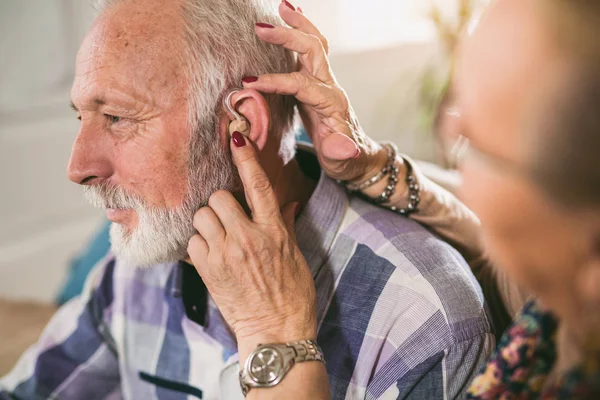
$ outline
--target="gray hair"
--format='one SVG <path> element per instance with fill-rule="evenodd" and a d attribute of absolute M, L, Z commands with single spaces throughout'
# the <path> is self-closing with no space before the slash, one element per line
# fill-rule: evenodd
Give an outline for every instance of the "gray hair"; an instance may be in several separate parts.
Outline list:
<path fill-rule="evenodd" d="M 535 152 L 532 168 L 533 178 L 558 201 L 565 204 L 590 208 L 600 208 L 600 2 L 585 0 L 538 0 L 539 7 L 552 36 L 553 41 L 568 63 L 568 76 L 551 88 L 551 98 L 542 103 L 544 110 L 538 113 L 538 118 L 535 129 L 543 131 L 534 144 Z"/>
<path fill-rule="evenodd" d="M 200 125 L 206 126 L 210 123 L 216 135 L 219 117 L 222 113 L 222 101 L 228 90 L 239 87 L 244 76 L 258 76 L 263 74 L 284 73 L 292 72 L 295 67 L 295 58 L 292 53 L 280 47 L 265 43 L 257 37 L 254 28 L 256 22 L 266 22 L 275 25 L 282 25 L 275 2 L 268 0 L 180 0 L 180 6 L 185 35 L 184 39 L 185 51 L 181 56 L 189 81 L 188 106 L 190 111 L 189 122 L 194 132 L 198 133 Z M 292 130 L 293 126 L 295 101 L 293 97 L 267 94 L 265 98 L 270 108 L 271 116 L 270 134 L 281 137 L 282 143 L 280 152 L 286 162 L 293 157 L 294 138 Z M 129 0 L 97 0 L 97 9 L 102 11 L 114 5 Z M 210 143 L 215 143 L 215 137 L 196 137 L 200 142 L 197 147 L 201 148 Z"/>

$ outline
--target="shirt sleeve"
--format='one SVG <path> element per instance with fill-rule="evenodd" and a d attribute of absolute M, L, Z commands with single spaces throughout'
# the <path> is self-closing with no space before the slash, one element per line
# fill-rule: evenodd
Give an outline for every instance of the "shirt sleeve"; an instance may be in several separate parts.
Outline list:
<path fill-rule="evenodd" d="M 524 290 L 511 282 L 503 271 L 496 268 L 485 256 L 480 238 L 481 223 L 478 217 L 450 191 L 439 185 L 423 173 L 413 160 L 403 155 L 403 157 L 412 167 L 420 187 L 419 193 L 420 197 L 419 212 L 412 214 L 411 218 L 429 228 L 456 248 L 466 260 L 477 279 L 481 284 L 492 315 L 497 332 L 501 334 L 529 298 L 528 293 Z M 408 202 L 408 192 L 395 194 L 391 199 L 391 204 L 401 208 L 406 206 Z"/>
<path fill-rule="evenodd" d="M 366 396 L 370 399 L 408 399 L 412 400 L 423 399 L 463 399 L 468 385 L 484 365 L 492 350 L 495 340 L 493 334 L 485 333 L 468 340 L 463 341 L 426 358 L 397 380 L 380 397 Z M 396 369 L 401 369 L 400 364 Z"/>
<path fill-rule="evenodd" d="M 72 300 L 59 309 L 47 326 L 38 341 L 24 353 L 12 371 L 6 376 L 0 379 L 0 399 L 41 399 L 54 398 L 77 399 L 108 399 L 120 391 L 120 382 L 117 353 L 108 329 L 109 324 L 108 317 L 113 300 L 113 273 L 115 265 L 114 259 L 109 256 L 98 265 L 88 278 L 82 295 Z"/>
<path fill-rule="evenodd" d="M 414 161 L 403 155 L 404 160 L 409 162 L 420 186 L 419 193 L 420 199 L 419 212 L 412 214 L 411 218 L 430 228 L 460 251 L 470 265 L 474 262 L 478 262 L 483 257 L 483 248 L 480 239 L 481 224 L 479 218 L 462 202 L 451 192 L 438 184 L 424 174 Z M 408 202 L 408 192 L 391 199 L 393 204 L 404 208 Z"/>

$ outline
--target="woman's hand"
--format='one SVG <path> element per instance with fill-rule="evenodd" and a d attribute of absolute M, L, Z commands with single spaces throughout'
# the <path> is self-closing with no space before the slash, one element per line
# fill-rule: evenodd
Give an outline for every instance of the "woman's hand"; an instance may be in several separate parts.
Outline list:
<path fill-rule="evenodd" d="M 298 70 L 290 74 L 275 74 L 244 78 L 243 83 L 244 87 L 258 90 L 267 93 L 275 93 L 295 96 L 299 102 L 299 109 L 305 127 L 315 146 L 320 163 L 327 174 L 333 178 L 350 181 L 361 181 L 378 173 L 386 163 L 387 153 L 380 145 L 364 134 L 344 90 L 337 83 L 328 61 L 328 42 L 319 31 L 301 12 L 296 10 L 289 3 L 281 2 L 279 9 L 280 15 L 291 28 L 283 27 L 270 28 L 258 23 L 256 29 L 258 36 L 266 42 L 282 46 L 298 53 Z"/>
<path fill-rule="evenodd" d="M 237 144 L 244 143 L 241 148 L 231 143 L 232 154 L 244 186 L 246 197 L 251 213 L 250 218 L 231 193 L 223 191 L 216 192 L 211 196 L 207 207 L 201 208 L 194 216 L 194 227 L 200 232 L 189 241 L 188 253 L 224 318 L 233 330 L 238 340 L 239 355 L 242 362 L 259 343 L 280 343 L 308 339 L 316 340 L 316 294 L 313 278 L 307 264 L 296 243 L 294 227 L 297 203 L 288 206 L 281 212 L 275 194 L 265 173 L 258 161 L 256 152 L 249 140 L 240 135 L 236 139 Z"/>

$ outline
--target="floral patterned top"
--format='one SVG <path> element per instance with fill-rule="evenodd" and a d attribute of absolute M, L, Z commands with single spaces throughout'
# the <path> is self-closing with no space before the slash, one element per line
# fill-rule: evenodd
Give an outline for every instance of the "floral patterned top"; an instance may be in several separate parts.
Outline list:
<path fill-rule="evenodd" d="M 500 341 L 497 349 L 480 375 L 475 378 L 467 392 L 467 399 L 479 400 L 496 399 L 504 400 L 547 399 L 600 399 L 600 355 L 596 354 L 583 365 L 573 369 L 563 376 L 556 384 L 546 386 L 546 381 L 556 361 L 556 346 L 555 342 L 558 325 L 556 318 L 549 312 L 542 309 L 536 301 L 527 303 L 514 323 L 506 332 Z"/>

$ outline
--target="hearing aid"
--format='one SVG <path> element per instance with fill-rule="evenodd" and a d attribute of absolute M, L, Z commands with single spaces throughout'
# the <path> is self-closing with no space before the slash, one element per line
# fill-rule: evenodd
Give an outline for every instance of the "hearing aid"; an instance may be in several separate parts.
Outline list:
<path fill-rule="evenodd" d="M 228 112 L 236 118 L 229 124 L 228 130 L 230 136 L 237 131 L 248 137 L 250 133 L 250 126 L 248 121 L 240 114 L 234 108 L 231 103 L 231 99 L 234 94 L 242 90 L 236 89 L 230 92 L 224 99 L 224 105 Z"/>

